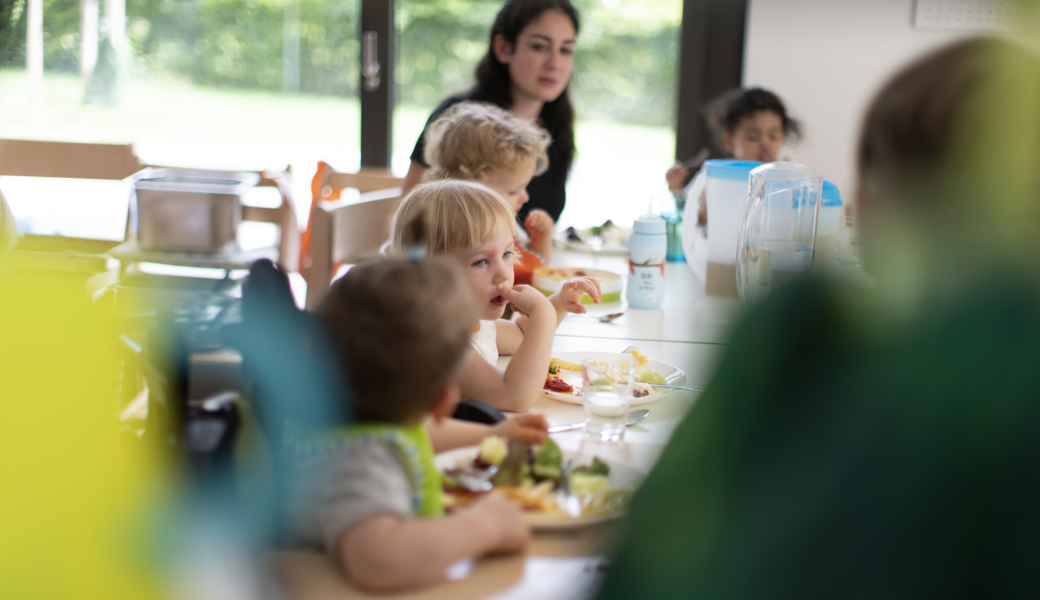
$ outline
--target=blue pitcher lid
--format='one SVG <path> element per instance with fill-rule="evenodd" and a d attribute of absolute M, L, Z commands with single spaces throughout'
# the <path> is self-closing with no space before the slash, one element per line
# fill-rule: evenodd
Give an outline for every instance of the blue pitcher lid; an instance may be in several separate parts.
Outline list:
<path fill-rule="evenodd" d="M 825 180 L 823 183 L 823 206 L 842 206 L 843 204 L 837 186 L 830 182 Z"/>
<path fill-rule="evenodd" d="M 756 161 L 726 160 L 719 160 L 713 159 L 704 162 L 707 176 L 716 179 L 721 179 L 748 182 L 750 172 L 764 163 Z"/>

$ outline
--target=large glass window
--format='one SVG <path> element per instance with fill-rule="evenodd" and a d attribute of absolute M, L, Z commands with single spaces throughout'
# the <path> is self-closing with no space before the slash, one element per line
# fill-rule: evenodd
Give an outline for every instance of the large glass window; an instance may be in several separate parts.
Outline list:
<path fill-rule="evenodd" d="M 676 85 L 679 27 L 682 15 L 682 0 L 573 0 L 582 18 L 571 92 L 578 118 L 576 129 L 578 153 L 569 179 L 567 205 L 560 224 L 586 226 L 602 223 L 609 218 L 621 224 L 629 223 L 646 208 L 649 197 L 665 189 L 664 173 L 673 160 Z M 394 119 L 394 170 L 406 171 L 409 155 L 431 111 L 441 100 L 472 85 L 474 68 L 487 49 L 489 28 L 502 4 L 502 0 L 397 0 L 396 18 L 399 37 L 397 76 L 399 97 Z"/>
<path fill-rule="evenodd" d="M 358 45 L 359 0 L 126 0 L 125 31 L 128 51 L 121 56 L 106 43 L 105 1 L 97 1 L 99 50 L 96 67 L 87 77 L 79 75 L 82 48 L 81 0 L 44 0 L 44 78 L 36 87 L 26 74 L 26 0 L 13 1 L 8 29 L 0 31 L 0 137 L 46 140 L 133 143 L 140 157 L 149 163 L 218 168 L 279 168 L 291 163 L 296 174 L 297 201 L 304 219 L 309 202 L 308 180 L 320 158 L 348 170 L 359 165 Z"/>
<path fill-rule="evenodd" d="M 474 84 L 474 69 L 486 51 L 490 27 L 502 4 L 502 0 L 396 0 L 395 20 L 398 36 L 398 53 L 396 71 L 398 96 L 394 116 L 393 164 L 395 171 L 407 171 L 410 155 L 426 121 L 435 107 L 448 96 L 466 90 Z"/>

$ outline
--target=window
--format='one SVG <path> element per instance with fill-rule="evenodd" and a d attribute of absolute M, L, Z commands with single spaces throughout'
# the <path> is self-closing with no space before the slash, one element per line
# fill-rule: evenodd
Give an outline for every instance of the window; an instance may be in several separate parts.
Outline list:
<path fill-rule="evenodd" d="M 105 41 L 106 15 L 99 20 L 101 47 L 92 76 L 79 76 L 81 45 L 80 0 L 44 0 L 44 79 L 36 90 L 25 73 L 26 0 L 14 0 L 8 36 L 0 29 L 0 137 L 69 141 L 134 143 L 138 155 L 147 163 L 214 168 L 280 168 L 292 162 L 296 176 L 296 199 L 303 220 L 309 205 L 309 176 L 320 158 L 344 169 L 356 168 L 359 161 L 359 0 L 126 0 L 127 55 L 119 59 Z"/>
<path fill-rule="evenodd" d="M 570 88 L 578 119 L 576 130 L 578 153 L 569 179 L 567 207 L 560 220 L 563 225 L 591 226 L 610 218 L 621 224 L 629 223 L 645 209 L 649 197 L 665 189 L 664 172 L 674 160 L 675 85 L 682 0 L 574 0 L 582 19 L 574 71 Z M 490 26 L 502 4 L 502 0 L 397 0 L 398 54 L 397 71 L 398 101 L 394 117 L 394 170 L 404 172 L 416 140 L 432 110 L 446 97 L 472 86 L 474 68 L 487 49 Z"/>

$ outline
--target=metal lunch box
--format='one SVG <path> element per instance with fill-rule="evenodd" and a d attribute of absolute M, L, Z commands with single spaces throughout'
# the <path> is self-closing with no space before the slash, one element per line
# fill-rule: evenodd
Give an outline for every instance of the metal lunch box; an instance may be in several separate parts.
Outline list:
<path fill-rule="evenodd" d="M 259 182 L 259 174 L 245 172 L 147 168 L 129 177 L 134 189 L 137 239 L 141 249 L 159 251 L 216 252 L 235 240 L 242 213 L 241 196 Z"/>

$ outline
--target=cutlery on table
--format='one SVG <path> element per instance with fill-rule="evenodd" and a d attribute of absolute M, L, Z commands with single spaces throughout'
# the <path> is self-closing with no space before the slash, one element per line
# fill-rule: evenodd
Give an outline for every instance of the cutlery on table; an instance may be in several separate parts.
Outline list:
<path fill-rule="evenodd" d="M 643 420 L 648 416 L 650 411 L 646 409 L 639 409 L 628 412 L 626 426 L 631 426 Z M 548 430 L 549 433 L 557 433 L 584 428 L 586 424 L 584 421 L 579 423 L 575 423 L 550 427 Z"/>
<path fill-rule="evenodd" d="M 580 498 L 573 492 L 570 483 L 570 472 L 574 467 L 573 463 L 569 461 L 561 464 L 560 475 L 560 484 L 559 488 L 563 499 L 559 502 L 559 506 L 568 514 L 573 517 L 580 517 L 582 513 L 582 507 Z"/>
<path fill-rule="evenodd" d="M 647 383 L 650 387 L 657 388 L 664 388 L 680 390 L 686 390 L 696 392 L 703 392 L 704 390 L 697 388 L 681 386 L 665 384 L 661 384 Z"/>
<path fill-rule="evenodd" d="M 453 479 L 464 489 L 471 492 L 485 492 L 489 491 L 493 488 L 493 484 L 490 480 L 498 472 L 498 467 L 491 465 L 488 468 L 479 470 L 467 469 L 460 471 Z"/>

